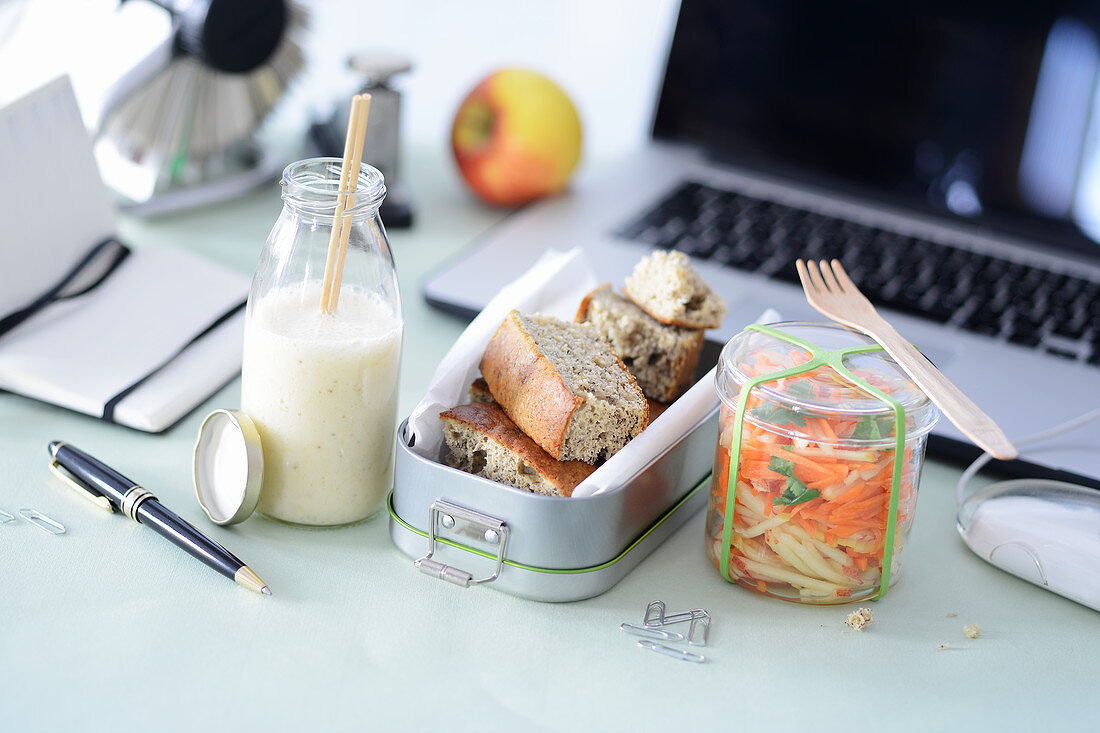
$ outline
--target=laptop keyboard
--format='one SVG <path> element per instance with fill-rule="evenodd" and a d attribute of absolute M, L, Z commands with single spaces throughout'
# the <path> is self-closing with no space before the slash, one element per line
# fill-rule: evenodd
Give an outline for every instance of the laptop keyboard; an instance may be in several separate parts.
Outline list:
<path fill-rule="evenodd" d="M 643 215 L 620 230 L 617 235 L 656 247 L 680 250 L 689 255 L 799 285 L 795 259 L 838 259 L 868 298 L 877 305 L 1074 360 L 1100 366 L 1100 283 L 753 197 L 695 182 L 685 182 Z"/>

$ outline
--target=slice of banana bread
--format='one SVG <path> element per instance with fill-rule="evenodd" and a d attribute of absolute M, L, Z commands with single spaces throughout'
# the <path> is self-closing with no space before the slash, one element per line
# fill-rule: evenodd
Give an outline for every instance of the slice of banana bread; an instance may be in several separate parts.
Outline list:
<path fill-rule="evenodd" d="M 495 401 L 484 379 L 479 377 L 470 386 L 468 390 L 472 403 L 487 402 L 495 402 Z M 669 405 L 647 397 L 646 400 L 648 407 L 648 420 L 647 427 L 662 414 L 667 409 Z"/>
<path fill-rule="evenodd" d="M 481 372 L 497 402 L 520 429 L 557 460 L 581 460 L 594 465 L 610 457 L 646 427 L 648 408 L 643 392 L 605 338 L 590 324 L 575 324 L 540 315 L 524 316 L 512 310 L 489 343 L 480 365 Z"/>
<path fill-rule="evenodd" d="M 610 285 L 604 284 L 589 294 L 583 299 L 575 321 L 592 323 L 610 343 L 625 365 L 635 377 L 647 397 L 664 402 L 671 402 L 681 395 L 691 385 L 704 340 L 704 331 L 662 324 L 648 314 L 633 302 L 612 290 Z"/>
<path fill-rule="evenodd" d="M 642 259 L 635 267 L 631 276 L 626 279 L 625 293 L 650 315 L 661 323 L 695 329 L 718 328 L 727 310 L 726 304 L 702 279 L 691 265 L 687 255 L 677 251 L 657 251 Z"/>
<path fill-rule="evenodd" d="M 446 462 L 453 467 L 491 480 L 535 493 L 557 496 L 569 497 L 576 486 L 594 471 L 595 467 L 580 461 L 558 461 L 537 445 L 512 422 L 497 403 L 489 401 L 457 406 L 440 414 L 444 437 L 448 450 Z"/>

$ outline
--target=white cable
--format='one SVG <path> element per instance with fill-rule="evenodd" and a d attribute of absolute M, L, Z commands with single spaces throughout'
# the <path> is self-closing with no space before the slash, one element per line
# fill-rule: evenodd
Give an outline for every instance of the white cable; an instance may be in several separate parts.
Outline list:
<path fill-rule="evenodd" d="M 971 463 L 963 472 L 957 484 L 956 491 L 956 502 L 957 506 L 961 506 L 963 502 L 965 488 L 967 484 L 975 474 L 979 472 L 993 457 L 990 453 L 983 453 Z"/>
<path fill-rule="evenodd" d="M 1017 449 L 1043 441 L 1074 429 L 1100 417 L 1100 406 L 1061 424 L 1040 432 L 1012 441 Z M 984 452 L 966 468 L 960 477 L 956 490 L 957 505 L 962 505 L 965 487 L 969 480 L 985 466 L 994 456 Z"/>

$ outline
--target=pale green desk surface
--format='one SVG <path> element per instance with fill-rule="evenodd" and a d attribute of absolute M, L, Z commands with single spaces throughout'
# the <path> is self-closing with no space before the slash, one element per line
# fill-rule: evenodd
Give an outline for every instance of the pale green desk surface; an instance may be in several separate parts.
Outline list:
<path fill-rule="evenodd" d="M 0 730 L 426 730 L 754 730 L 1077 730 L 1096 729 L 1093 697 L 1100 654 L 1100 615 L 993 569 L 969 553 L 954 531 L 953 489 L 959 469 L 933 461 L 926 468 L 905 578 L 885 600 L 873 605 L 877 621 L 866 633 L 844 627 L 845 608 L 800 608 L 727 586 L 704 557 L 700 513 L 615 588 L 590 601 L 559 605 L 523 601 L 484 587 L 465 590 L 421 575 L 390 543 L 385 516 L 347 530 L 295 530 L 257 517 L 229 530 L 209 524 L 194 501 L 190 475 L 192 444 L 199 422 L 209 408 L 238 406 L 239 380 L 225 388 L 168 434 L 139 434 L 8 394 L 0 394 L 0 509 L 35 507 L 62 521 L 70 531 L 54 538 L 20 521 L 0 526 Z M 408 414 L 463 322 L 425 306 L 418 285 L 425 271 L 459 250 L 502 215 L 471 203 L 441 154 L 427 153 L 412 161 L 419 224 L 410 232 L 392 232 L 408 323 L 401 389 L 401 414 Z M 52 439 L 70 440 L 152 488 L 167 505 L 237 553 L 272 586 L 271 599 L 244 591 L 133 522 L 103 514 L 55 482 L 47 471 L 46 443 Z M 123 221 L 123 237 L 140 246 L 186 246 L 249 273 L 281 204 L 273 185 L 240 202 L 151 222 Z M 648 601 L 663 598 L 671 609 L 705 606 L 714 617 L 708 663 L 694 666 L 641 650 L 617 625 L 639 620 Z M 961 628 L 980 623 L 982 637 L 968 641 Z"/>

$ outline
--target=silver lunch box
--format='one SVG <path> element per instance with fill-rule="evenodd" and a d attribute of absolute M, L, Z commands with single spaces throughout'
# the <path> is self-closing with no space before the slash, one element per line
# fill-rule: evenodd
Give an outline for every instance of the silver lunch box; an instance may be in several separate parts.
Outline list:
<path fill-rule="evenodd" d="M 687 432 L 620 487 L 595 496 L 579 498 L 548 497 L 506 486 L 422 457 L 410 448 L 406 419 L 398 430 L 394 487 L 388 501 L 391 539 L 423 573 L 463 586 L 486 583 L 504 592 L 540 601 L 572 601 L 591 597 L 607 591 L 706 503 L 716 441 L 718 413 L 717 406 Z"/>

